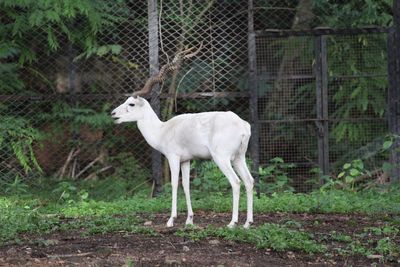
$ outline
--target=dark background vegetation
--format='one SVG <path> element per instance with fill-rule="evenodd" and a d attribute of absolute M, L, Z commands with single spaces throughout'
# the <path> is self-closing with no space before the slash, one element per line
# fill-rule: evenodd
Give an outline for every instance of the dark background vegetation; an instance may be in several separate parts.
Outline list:
<path fill-rule="evenodd" d="M 125 95 L 141 88 L 148 76 L 148 42 L 147 3 L 142 1 L 5 1 L 0 4 L 1 33 L 0 54 L 0 107 L 1 113 L 0 140 L 0 181 L 8 184 L 18 181 L 35 185 L 41 178 L 56 183 L 65 179 L 71 181 L 114 180 L 126 186 L 128 191 L 150 186 L 151 170 L 151 151 L 133 124 L 114 126 L 108 114 L 110 110 L 124 100 Z M 180 71 L 172 74 L 161 89 L 170 96 L 161 98 L 161 118 L 165 120 L 176 114 L 216 110 L 232 110 L 250 121 L 248 80 L 247 19 L 248 1 L 164 1 L 158 2 L 160 34 L 160 63 L 164 64 L 177 52 L 188 46 L 196 46 L 202 41 L 204 45 L 201 55 L 186 63 Z M 259 156 L 262 192 L 268 193 L 267 184 L 279 184 L 290 190 L 309 191 L 319 184 L 320 172 L 318 162 L 316 108 L 315 36 L 271 37 L 259 36 L 256 40 L 258 95 Z M 370 34 L 342 35 L 327 35 L 327 39 L 330 170 L 327 177 L 336 178 L 341 175 L 342 181 L 352 184 L 365 178 L 383 183 L 389 180 L 388 150 L 397 137 L 389 134 L 387 116 L 387 95 L 388 89 L 386 32 Z M 342 28 L 372 27 L 388 27 L 393 24 L 392 1 L 314 1 L 310 0 L 290 1 L 254 1 L 254 30 L 308 30 L 318 27 Z M 199 173 L 218 172 L 215 166 L 196 161 L 192 174 L 195 179 Z M 194 185 L 213 188 L 218 186 L 206 180 L 198 180 Z M 209 93 L 209 97 L 189 98 L 181 96 L 190 93 Z M 164 167 L 164 181 L 168 183 L 168 171 Z"/>

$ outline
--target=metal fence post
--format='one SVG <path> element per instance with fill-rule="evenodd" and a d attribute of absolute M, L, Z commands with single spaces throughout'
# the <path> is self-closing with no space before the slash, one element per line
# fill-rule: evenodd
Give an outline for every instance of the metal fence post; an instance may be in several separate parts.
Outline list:
<path fill-rule="evenodd" d="M 316 77 L 316 90 L 317 122 L 316 120 L 317 127 L 318 149 L 318 165 L 321 170 L 323 175 L 327 175 L 329 172 L 329 135 L 328 112 L 328 80 L 327 57 L 327 51 L 326 36 L 322 35 L 316 37 L 315 55 L 316 59 L 315 71 Z"/>
<path fill-rule="evenodd" d="M 157 0 L 148 0 L 148 14 L 149 46 L 149 54 L 150 76 L 153 76 L 157 74 L 159 70 L 159 63 L 158 30 L 158 19 L 157 4 Z M 152 152 L 152 178 L 154 183 L 154 187 L 153 196 L 161 192 L 162 186 L 162 166 L 161 153 L 153 149 Z M 160 104 L 159 93 L 160 87 L 157 85 L 153 87 L 151 94 L 151 100 L 150 102 L 154 110 L 159 117 L 160 115 Z"/>
<path fill-rule="evenodd" d="M 400 109 L 399 107 L 400 103 L 400 91 L 399 84 L 400 80 L 399 55 L 399 47 L 400 41 L 399 39 L 400 35 L 398 30 L 394 27 L 389 30 L 387 37 L 388 68 L 388 78 L 389 82 L 388 95 L 388 115 L 389 133 L 399 135 L 400 133 L 400 119 L 399 115 Z M 399 182 L 400 172 L 400 156 L 398 150 L 400 143 L 397 138 L 391 150 L 389 157 L 389 161 L 393 167 L 390 172 L 390 178 L 391 182 Z"/>
<path fill-rule="evenodd" d="M 254 16 L 253 1 L 249 0 L 248 3 L 248 53 L 249 75 L 249 85 L 248 83 L 250 94 L 250 112 L 251 120 L 252 136 L 250 142 L 250 148 L 251 158 L 253 162 L 252 171 L 255 181 L 257 196 L 260 197 L 260 192 L 259 175 L 258 171 L 259 167 L 259 132 L 258 109 L 258 101 L 256 65 L 256 45 L 254 27 Z"/>

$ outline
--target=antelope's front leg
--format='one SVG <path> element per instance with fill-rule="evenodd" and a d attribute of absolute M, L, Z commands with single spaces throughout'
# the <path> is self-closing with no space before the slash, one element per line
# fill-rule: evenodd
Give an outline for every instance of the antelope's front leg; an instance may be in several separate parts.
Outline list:
<path fill-rule="evenodd" d="M 187 207 L 188 214 L 187 216 L 186 225 L 193 225 L 193 212 L 190 197 L 190 161 L 186 161 L 181 164 L 182 182 L 183 187 L 185 195 Z"/>
<path fill-rule="evenodd" d="M 174 220 L 177 216 L 177 195 L 179 176 L 179 169 L 180 163 L 179 158 L 168 158 L 170 168 L 171 172 L 171 176 L 172 196 L 172 201 L 171 216 L 168 221 L 167 223 L 167 227 L 173 227 L 174 223 Z"/>

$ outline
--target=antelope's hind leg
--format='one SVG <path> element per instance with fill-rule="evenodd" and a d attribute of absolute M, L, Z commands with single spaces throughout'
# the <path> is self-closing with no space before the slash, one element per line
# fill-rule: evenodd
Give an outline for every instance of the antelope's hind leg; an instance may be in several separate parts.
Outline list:
<path fill-rule="evenodd" d="M 244 228 L 249 228 L 251 224 L 252 222 L 253 224 L 253 196 L 254 178 L 252 177 L 250 172 L 247 166 L 244 154 L 242 157 L 242 155 L 240 156 L 234 160 L 233 164 L 235 169 L 243 181 L 246 189 L 247 201 L 247 219 L 244 225 Z"/>
<path fill-rule="evenodd" d="M 219 156 L 217 155 L 213 155 L 213 158 L 216 163 L 222 172 L 228 179 L 231 185 L 233 194 L 233 199 L 232 218 L 231 222 L 227 225 L 230 229 L 231 228 L 235 227 L 238 222 L 239 205 L 240 187 L 240 180 L 234 171 L 231 164 L 230 159 L 229 157 Z"/>

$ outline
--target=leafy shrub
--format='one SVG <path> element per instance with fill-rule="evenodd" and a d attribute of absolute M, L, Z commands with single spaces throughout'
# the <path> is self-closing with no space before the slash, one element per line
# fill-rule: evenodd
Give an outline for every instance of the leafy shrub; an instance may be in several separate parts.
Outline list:
<path fill-rule="evenodd" d="M 343 178 L 343 182 L 348 185 L 350 185 L 352 189 L 354 189 L 354 185 L 356 181 L 357 180 L 355 179 L 361 175 L 366 173 L 366 171 L 364 168 L 364 163 L 359 159 L 355 160 L 352 161 L 352 162 L 344 164 L 342 172 L 339 173 L 338 178 Z"/>
<path fill-rule="evenodd" d="M 108 113 L 109 105 L 107 104 L 103 106 L 100 112 L 98 112 L 90 108 L 74 107 L 62 102 L 56 102 L 52 107 L 51 113 L 47 113 L 39 114 L 38 117 L 41 120 L 48 122 L 63 122 L 68 121 L 70 124 L 72 130 L 79 130 L 81 125 L 87 125 L 94 128 L 105 128 L 109 127 L 113 125 L 113 120 Z"/>
<path fill-rule="evenodd" d="M 260 188 L 261 192 L 269 194 L 276 192 L 293 192 L 294 188 L 289 184 L 293 181 L 288 175 L 288 170 L 296 166 L 293 163 L 289 164 L 284 162 L 282 158 L 277 157 L 270 160 L 270 165 L 264 168 L 260 167 L 259 171 L 260 177 Z"/>
<path fill-rule="evenodd" d="M 75 200 L 85 201 L 89 198 L 89 193 L 84 189 L 79 190 L 77 186 L 76 187 L 72 181 L 61 181 L 53 191 L 53 193 L 57 194 L 57 197 L 59 194 L 59 196 L 58 200 L 68 202 L 66 203 L 71 204 L 75 202 Z"/>
<path fill-rule="evenodd" d="M 21 117 L 7 116 L 0 116 L 1 123 L 0 126 L 0 151 L 7 155 L 13 154 L 16 158 L 19 164 L 23 169 L 27 173 L 34 170 L 41 171 L 41 169 L 35 157 L 32 146 L 33 142 L 40 140 L 43 136 L 40 131 L 33 127 L 31 125 L 27 119 Z"/>
<path fill-rule="evenodd" d="M 193 165 L 195 169 L 197 174 L 196 178 L 192 182 L 194 190 L 201 192 L 224 192 L 229 191 L 231 187 L 227 178 L 221 171 L 217 165 L 212 161 L 195 161 Z"/>
<path fill-rule="evenodd" d="M 121 153 L 109 159 L 111 165 L 116 166 L 113 173 L 104 178 L 96 180 L 83 181 L 80 185 L 88 191 L 93 199 L 112 200 L 124 198 L 131 196 L 145 189 L 150 189 L 150 184 L 149 180 L 150 176 L 150 170 L 144 166 L 134 157 L 132 153 Z"/>
<path fill-rule="evenodd" d="M 0 184 L 3 192 L 8 195 L 14 195 L 18 196 L 27 194 L 29 186 L 20 179 L 22 178 L 18 175 L 16 175 L 14 181 L 9 181 L 11 182 L 5 181 L 4 181 L 0 179 Z"/>

